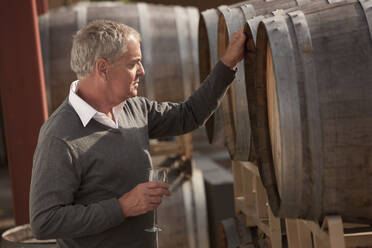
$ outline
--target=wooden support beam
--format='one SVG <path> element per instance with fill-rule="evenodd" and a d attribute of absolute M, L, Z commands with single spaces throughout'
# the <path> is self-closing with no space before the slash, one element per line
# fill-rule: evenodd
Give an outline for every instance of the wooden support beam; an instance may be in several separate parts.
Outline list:
<path fill-rule="evenodd" d="M 261 180 L 257 166 L 253 163 L 240 161 L 232 161 L 233 172 L 234 176 L 234 189 L 236 213 L 242 212 L 246 218 L 246 226 L 255 226 L 269 237 L 272 248 L 282 248 L 282 232 L 280 223 L 280 219 L 274 216 L 267 202 L 267 194 Z"/>
<path fill-rule="evenodd" d="M 328 225 L 328 228 L 330 243 L 331 248 L 344 248 L 346 247 L 345 242 L 343 228 L 343 224 L 342 220 L 340 216 L 328 216 L 330 217 L 326 217 L 323 223 L 322 227 L 323 231 Z"/>
<path fill-rule="evenodd" d="M 29 190 L 31 175 L 33 153 L 36 146 L 40 127 L 47 118 L 47 110 L 40 43 L 35 0 L 23 0 L 9 1 L 2 1 L 0 11 L 0 26 L 3 34 L 0 40 L 0 86 L 4 125 L 9 167 L 13 197 L 14 214 L 16 226 L 22 224 L 29 222 L 28 206 Z"/>
<path fill-rule="evenodd" d="M 298 219 L 286 219 L 286 232 L 288 243 L 288 247 L 291 248 L 299 247 L 304 248 L 313 248 L 310 229 L 309 230 L 302 225 L 304 225 L 302 221 Z"/>

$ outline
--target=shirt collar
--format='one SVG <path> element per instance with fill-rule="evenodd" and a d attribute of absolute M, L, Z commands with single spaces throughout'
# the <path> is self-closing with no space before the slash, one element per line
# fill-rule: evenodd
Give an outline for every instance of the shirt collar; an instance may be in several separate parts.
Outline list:
<path fill-rule="evenodd" d="M 75 110 L 79 117 L 82 122 L 83 126 L 85 127 L 94 116 L 97 112 L 97 110 L 96 110 L 81 98 L 76 94 L 78 88 L 79 80 L 73 81 L 70 87 L 69 98 L 69 102 Z"/>

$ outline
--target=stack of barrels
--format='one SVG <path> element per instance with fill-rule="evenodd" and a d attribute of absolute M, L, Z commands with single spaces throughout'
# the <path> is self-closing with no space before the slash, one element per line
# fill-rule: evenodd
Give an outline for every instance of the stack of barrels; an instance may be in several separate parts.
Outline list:
<path fill-rule="evenodd" d="M 90 22 L 97 19 L 107 19 L 117 21 L 130 26 L 139 31 L 142 39 L 142 48 L 143 63 L 146 73 L 139 87 L 140 94 L 153 100 L 164 101 L 181 102 L 195 90 L 196 84 L 199 80 L 199 70 L 197 52 L 198 42 L 197 38 L 199 15 L 199 11 L 194 7 L 168 6 L 142 3 L 128 4 L 121 2 L 82 2 L 66 8 L 64 7 L 51 11 L 39 17 L 39 26 L 42 49 L 49 113 L 53 112 L 63 101 L 68 94 L 70 84 L 77 78 L 70 68 L 70 55 L 73 35 L 81 28 Z"/>
<path fill-rule="evenodd" d="M 247 36 L 244 60 L 239 63 L 236 78 L 224 98 L 220 107 L 207 123 L 206 128 L 210 143 L 227 148 L 233 160 L 251 161 L 257 164 L 266 190 L 271 208 L 275 215 L 285 218 L 297 218 L 321 220 L 327 215 L 338 214 L 346 221 L 364 223 L 372 223 L 372 127 L 372 0 L 345 0 L 341 1 L 321 0 L 252 0 L 231 6 L 222 6 L 202 12 L 199 24 L 199 56 L 200 76 L 202 81 L 224 52 L 231 36 L 235 31 L 242 28 Z"/>

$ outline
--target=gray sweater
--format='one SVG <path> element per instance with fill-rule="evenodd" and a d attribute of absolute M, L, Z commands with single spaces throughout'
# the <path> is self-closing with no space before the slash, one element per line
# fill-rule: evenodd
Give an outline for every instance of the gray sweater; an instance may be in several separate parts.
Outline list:
<path fill-rule="evenodd" d="M 93 119 L 84 127 L 75 111 L 67 100 L 60 106 L 42 126 L 34 156 L 30 196 L 30 221 L 33 234 L 40 239 L 56 238 L 59 247 L 78 248 L 111 248 L 125 247 L 132 248 L 142 248 L 153 247 L 154 235 L 143 230 L 152 225 L 153 212 L 138 216 L 125 218 L 119 205 L 118 198 L 133 189 L 136 185 L 148 181 L 147 171 L 151 164 L 151 158 L 149 152 L 149 139 L 183 134 L 191 131 L 204 124 L 218 104 L 236 73 L 219 62 L 200 88 L 181 104 L 154 102 L 142 97 L 134 97 L 125 101 L 124 110 L 118 121 L 119 129 L 114 129 L 101 124 Z"/>

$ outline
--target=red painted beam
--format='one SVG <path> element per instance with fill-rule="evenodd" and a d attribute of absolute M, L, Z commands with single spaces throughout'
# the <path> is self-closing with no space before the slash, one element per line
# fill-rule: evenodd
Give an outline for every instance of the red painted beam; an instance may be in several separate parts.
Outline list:
<path fill-rule="evenodd" d="M 37 0 L 36 4 L 37 6 L 37 11 L 38 15 L 41 15 L 48 12 L 48 0 Z"/>
<path fill-rule="evenodd" d="M 14 217 L 17 225 L 29 222 L 28 206 L 30 179 L 31 179 L 32 161 L 34 150 L 36 146 L 39 131 L 42 124 L 47 118 L 47 110 L 40 43 L 35 0 L 9 0 L 2 1 L 0 11 L 0 28 L 3 34 L 0 40 L 0 87 L 8 161 L 13 195 Z"/>

